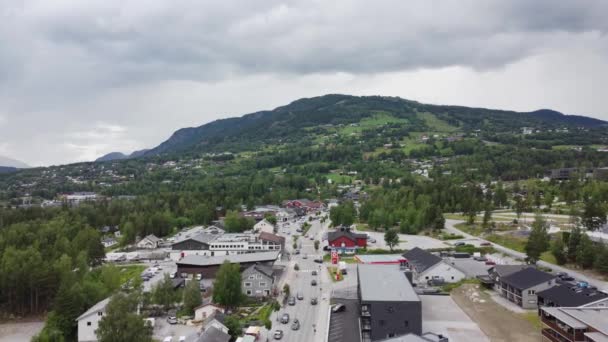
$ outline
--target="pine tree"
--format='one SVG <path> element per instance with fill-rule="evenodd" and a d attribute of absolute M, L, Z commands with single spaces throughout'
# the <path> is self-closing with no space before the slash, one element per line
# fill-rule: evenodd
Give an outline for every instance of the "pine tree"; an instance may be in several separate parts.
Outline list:
<path fill-rule="evenodd" d="M 565 249 L 565 245 L 562 239 L 558 237 L 558 238 L 555 239 L 551 245 L 551 252 L 552 254 L 555 258 L 558 265 L 564 265 L 567 261 L 567 257 Z"/>
<path fill-rule="evenodd" d="M 152 342 L 152 330 L 144 321 L 142 316 L 136 313 L 137 307 L 139 302 L 137 294 L 126 295 L 119 292 L 112 297 L 106 308 L 106 313 L 99 323 L 99 326 L 95 333 L 100 342 Z"/>
<path fill-rule="evenodd" d="M 568 241 L 567 256 L 568 260 L 572 262 L 576 262 L 577 260 L 577 255 L 578 247 L 580 243 L 582 233 L 580 227 L 577 225 L 571 230 Z"/>
<path fill-rule="evenodd" d="M 241 285 L 241 276 L 240 269 L 238 264 L 233 264 L 227 261 L 225 261 L 220 267 L 216 275 L 216 278 L 214 282 L 213 301 L 226 307 L 236 307 L 243 300 L 243 295 Z"/>
<path fill-rule="evenodd" d="M 608 248 L 604 244 L 600 244 L 601 247 L 598 248 L 597 255 L 594 266 L 598 271 L 604 274 L 608 274 Z"/>
<path fill-rule="evenodd" d="M 535 220 L 532 226 L 532 230 L 525 247 L 528 263 L 535 264 L 539 260 L 542 253 L 548 249 L 549 245 L 549 237 L 547 231 L 547 225 L 541 215 L 537 215 Z"/>
<path fill-rule="evenodd" d="M 595 247 L 593 243 L 587 234 L 582 234 L 578 247 L 577 254 L 577 264 L 585 269 L 592 267 L 594 265 L 596 254 Z"/>
<path fill-rule="evenodd" d="M 202 304 L 202 299 L 200 291 L 200 287 L 198 281 L 194 280 L 190 280 L 186 286 L 183 292 L 183 306 L 185 311 L 188 315 L 192 315 L 194 313 L 194 309 Z M 214 287 L 214 292 L 220 290 Z"/>

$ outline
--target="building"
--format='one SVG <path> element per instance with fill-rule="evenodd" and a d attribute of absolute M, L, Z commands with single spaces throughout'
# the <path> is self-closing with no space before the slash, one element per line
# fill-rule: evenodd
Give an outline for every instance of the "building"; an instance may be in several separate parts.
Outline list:
<path fill-rule="evenodd" d="M 254 231 L 259 233 L 262 232 L 273 234 L 275 233 L 275 229 L 276 227 L 266 219 L 262 219 L 262 220 L 256 223 L 253 227 Z"/>
<path fill-rule="evenodd" d="M 443 335 L 431 333 L 426 333 L 420 336 L 413 334 L 408 334 L 401 336 L 382 340 L 379 342 L 449 342 L 449 339 Z"/>
<path fill-rule="evenodd" d="M 447 262 L 440 257 L 420 248 L 416 247 L 402 255 L 407 261 L 407 265 L 412 272 L 413 276 L 417 283 L 422 283 L 426 284 L 429 280 L 440 278 L 449 283 L 460 281 L 466 277 L 464 273 Z"/>
<path fill-rule="evenodd" d="M 407 259 L 401 255 L 397 254 L 380 254 L 376 255 L 372 254 L 367 255 L 366 254 L 362 255 L 355 255 L 354 258 L 358 263 L 366 264 L 385 265 L 397 265 L 397 266 L 406 264 Z"/>
<path fill-rule="evenodd" d="M 221 256 L 211 256 L 189 255 L 176 262 L 177 266 L 177 273 L 183 278 L 191 278 L 196 275 L 200 275 L 205 279 L 215 278 L 215 275 L 222 263 L 227 260 L 232 263 L 240 264 L 242 270 L 256 264 L 265 265 L 273 265 L 280 255 L 280 251 L 267 251 L 265 252 L 225 255 Z"/>
<path fill-rule="evenodd" d="M 525 309 L 535 309 L 538 305 L 537 293 L 543 291 L 556 285 L 556 276 L 539 270 L 533 267 L 528 267 L 510 274 L 501 278 L 500 283 L 500 294 L 508 300 Z"/>
<path fill-rule="evenodd" d="M 592 288 L 583 287 L 566 283 L 562 283 L 537 293 L 538 301 L 538 307 L 576 307 L 586 305 L 608 297 L 608 294 L 605 293 Z"/>
<path fill-rule="evenodd" d="M 501 279 L 511 274 L 522 270 L 523 269 L 532 266 L 526 265 L 496 265 L 488 269 L 488 276 L 491 281 L 494 285 L 494 289 L 499 292 L 501 291 Z"/>
<path fill-rule="evenodd" d="M 150 249 L 154 249 L 158 248 L 159 242 L 162 240 L 152 234 L 150 234 L 142 239 L 138 242 L 137 243 L 137 247 L 139 248 Z"/>
<path fill-rule="evenodd" d="M 272 266 L 268 265 L 257 265 L 257 264 L 249 267 L 243 271 L 241 276 L 242 280 L 242 290 L 244 294 L 250 297 L 267 297 L 271 295 L 276 279 L 275 273 Z"/>
<path fill-rule="evenodd" d="M 229 342 L 231 337 L 229 334 L 213 326 L 211 326 L 202 333 L 199 337 L 197 341 L 198 342 Z"/>
<path fill-rule="evenodd" d="M 282 207 L 295 209 L 296 208 L 304 209 L 307 213 L 319 211 L 324 209 L 325 205 L 322 201 L 313 201 L 306 199 L 298 199 L 296 200 L 287 200 L 282 203 Z"/>
<path fill-rule="evenodd" d="M 83 202 L 91 201 L 95 201 L 100 198 L 99 197 L 96 193 L 92 192 L 75 192 L 73 193 L 60 195 L 60 199 L 64 202 L 70 205 L 77 205 Z"/>
<path fill-rule="evenodd" d="M 207 318 L 203 320 L 202 327 L 202 331 L 206 331 L 212 327 L 221 331 L 225 333 L 229 333 L 229 329 L 225 325 L 225 320 L 226 316 L 225 316 L 224 312 L 218 311 L 213 311 Z"/>
<path fill-rule="evenodd" d="M 212 255 L 210 248 L 210 244 L 220 235 L 201 232 L 193 235 L 187 234 L 181 239 L 173 243 L 171 247 L 170 258 L 176 261 L 188 255 Z"/>
<path fill-rule="evenodd" d="M 285 243 L 285 238 L 272 234 L 263 232 L 258 235 L 249 233 L 219 234 L 212 234 L 201 232 L 191 236 L 188 234 L 183 239 L 176 242 L 172 245 L 172 250 L 170 254 L 171 259 L 177 261 L 185 257 L 193 255 L 206 256 L 218 256 L 239 254 L 278 250 L 283 250 Z"/>
<path fill-rule="evenodd" d="M 194 320 L 197 321 L 201 321 L 205 320 L 213 314 L 213 313 L 218 312 L 224 313 L 224 309 L 212 303 L 207 303 L 199 306 L 194 309 L 195 314 L 194 315 Z"/>
<path fill-rule="evenodd" d="M 367 247 L 367 238 L 368 238 L 366 234 L 360 234 L 352 232 L 350 228 L 342 227 L 335 231 L 328 232 L 327 238 L 329 247 L 342 253 L 353 253 L 359 248 L 363 248 Z"/>
<path fill-rule="evenodd" d="M 540 308 L 542 328 L 541 333 L 542 341 L 561 342 L 572 342 L 576 341 L 597 342 L 601 342 L 608 341 L 608 300 L 604 299 L 597 302 L 578 307 L 544 307 Z"/>
<path fill-rule="evenodd" d="M 102 319 L 105 314 L 106 307 L 110 300 L 110 296 L 94 305 L 76 319 L 78 327 L 78 342 L 88 342 L 97 341 L 97 337 L 94 331 L 98 328 L 100 320 Z"/>
<path fill-rule="evenodd" d="M 108 248 L 113 246 L 117 244 L 118 243 L 115 238 L 108 237 L 101 240 L 102 244 L 105 247 L 103 248 Z"/>
<path fill-rule="evenodd" d="M 422 309 L 421 302 L 412 285 L 401 268 L 393 265 L 369 265 L 361 264 L 357 266 L 358 294 L 360 305 L 360 322 L 362 341 L 367 342 L 376 341 L 411 333 L 419 335 L 422 333 Z"/>
<path fill-rule="evenodd" d="M 264 245 L 266 245 L 268 250 L 284 250 L 286 241 L 285 237 L 274 234 L 263 232 L 261 233 L 260 233 L 258 237 L 260 242 Z"/>

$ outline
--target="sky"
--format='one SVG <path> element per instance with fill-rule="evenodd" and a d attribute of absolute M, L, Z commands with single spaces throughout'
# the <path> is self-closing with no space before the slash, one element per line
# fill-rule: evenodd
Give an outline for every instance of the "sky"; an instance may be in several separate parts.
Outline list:
<path fill-rule="evenodd" d="M 333 93 L 395 96 L 427 103 L 460 105 L 526 111 L 549 108 L 569 114 L 579 114 L 608 120 L 608 19 L 608 1 L 515 0 L 503 1 L 483 0 L 307 1 L 97 0 L 0 0 L 0 155 L 38 166 L 90 161 L 111 151 L 129 152 L 158 145 L 178 129 L 284 105 L 297 99 Z"/>

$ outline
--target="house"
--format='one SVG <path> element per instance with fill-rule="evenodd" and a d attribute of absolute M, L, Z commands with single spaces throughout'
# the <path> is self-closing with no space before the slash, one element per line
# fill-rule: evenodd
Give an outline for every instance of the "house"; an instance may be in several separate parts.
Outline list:
<path fill-rule="evenodd" d="M 537 293 L 538 301 L 538 307 L 576 307 L 591 303 L 608 297 L 608 294 L 605 293 L 592 288 L 582 287 L 565 283 L 561 283 L 557 285 Z"/>
<path fill-rule="evenodd" d="M 519 271 L 523 269 L 532 266 L 526 265 L 496 265 L 488 269 L 488 273 L 489 279 L 493 282 L 495 291 L 500 292 L 501 287 L 500 283 L 502 278 Z"/>
<path fill-rule="evenodd" d="M 97 337 L 94 331 L 98 328 L 100 320 L 102 319 L 105 314 L 106 307 L 110 300 L 110 296 L 94 305 L 76 319 L 78 327 L 78 342 L 82 342 L 97 341 Z"/>
<path fill-rule="evenodd" d="M 571 342 L 578 341 L 595 342 L 608 341 L 608 300 L 605 299 L 579 307 L 544 307 L 540 308 L 540 312 L 542 327 L 541 333 L 542 341 L 561 342 Z"/>
<path fill-rule="evenodd" d="M 158 245 L 161 240 L 154 235 L 150 234 L 142 239 L 137 243 L 137 247 L 139 248 L 152 249 L 158 248 Z"/>
<path fill-rule="evenodd" d="M 109 237 L 102 239 L 102 241 L 101 241 L 104 248 L 108 248 L 113 246 L 117 244 L 118 243 L 114 238 Z"/>
<path fill-rule="evenodd" d="M 268 233 L 273 234 L 275 233 L 276 227 L 266 219 L 263 219 L 257 223 L 253 226 L 254 231 L 257 232 L 264 232 Z"/>
<path fill-rule="evenodd" d="M 272 250 L 282 250 L 285 248 L 285 244 L 286 240 L 285 237 L 270 233 L 265 232 L 261 232 L 258 237 L 260 242 L 264 243 L 263 244 L 267 245 L 267 249 Z"/>
<path fill-rule="evenodd" d="M 392 265 L 371 265 L 362 264 L 357 265 L 358 295 L 360 306 L 360 324 L 362 341 L 376 341 L 411 333 L 419 335 L 422 333 L 422 307 L 420 299 L 414 290 L 410 282 L 400 267 Z"/>
<path fill-rule="evenodd" d="M 212 327 L 217 329 L 225 333 L 228 333 L 229 329 L 224 325 L 225 319 L 226 317 L 224 313 L 219 311 L 215 311 L 203 321 L 202 327 L 201 331 L 205 331 Z"/>
<path fill-rule="evenodd" d="M 296 200 L 287 200 L 282 203 L 282 206 L 286 208 L 291 208 L 293 209 L 298 208 L 303 209 L 307 212 L 313 212 L 318 211 L 323 209 L 325 205 L 322 201 L 313 201 L 306 199 L 298 199 Z"/>
<path fill-rule="evenodd" d="M 267 297 L 271 295 L 276 278 L 275 273 L 272 266 L 266 265 L 256 265 L 251 266 L 244 271 L 241 276 L 242 280 L 242 290 L 244 294 L 250 297 Z"/>
<path fill-rule="evenodd" d="M 508 275 L 501 278 L 500 283 L 500 294 L 508 300 L 525 309 L 533 309 L 537 308 L 537 293 L 545 290 L 556 285 L 556 276 L 539 270 L 533 267 L 528 267 Z"/>
<path fill-rule="evenodd" d="M 290 219 L 294 218 L 296 216 L 296 212 L 292 209 L 288 208 L 284 208 L 277 211 L 275 216 L 276 216 L 278 222 L 286 222 Z"/>
<path fill-rule="evenodd" d="M 273 265 L 280 255 L 280 251 L 266 251 L 264 252 L 249 253 L 218 256 L 211 256 L 189 255 L 176 262 L 177 266 L 177 273 L 183 278 L 190 278 L 196 275 L 200 275 L 205 279 L 215 278 L 215 275 L 222 263 L 227 260 L 232 263 L 240 264 L 242 271 L 254 264 Z"/>
<path fill-rule="evenodd" d="M 422 283 L 426 284 L 429 280 L 439 277 L 449 283 L 457 282 L 467 277 L 464 273 L 452 265 L 445 261 L 440 257 L 420 248 L 416 247 L 402 255 L 407 261 L 407 265 L 413 273 L 413 276 L 417 283 Z"/>
<path fill-rule="evenodd" d="M 195 312 L 194 316 L 194 320 L 197 321 L 201 321 L 205 320 L 217 311 L 218 312 L 224 313 L 224 309 L 223 308 L 212 303 L 206 303 L 195 308 L 194 311 Z"/>
<path fill-rule="evenodd" d="M 335 231 L 328 232 L 327 238 L 328 240 L 328 245 L 333 249 L 337 250 L 342 253 L 353 253 L 359 248 L 365 248 L 367 245 L 367 234 L 360 234 L 352 232 L 348 227 L 342 227 Z"/>
<path fill-rule="evenodd" d="M 202 333 L 199 337 L 197 341 L 198 342 L 229 342 L 231 337 L 228 333 L 226 333 L 215 327 L 211 326 Z"/>

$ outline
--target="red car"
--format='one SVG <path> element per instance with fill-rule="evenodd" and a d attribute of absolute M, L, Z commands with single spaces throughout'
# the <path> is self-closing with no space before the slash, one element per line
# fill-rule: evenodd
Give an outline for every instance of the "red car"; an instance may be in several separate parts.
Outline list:
<path fill-rule="evenodd" d="M 494 261 L 488 260 L 484 263 L 487 265 L 496 265 L 496 263 Z"/>
<path fill-rule="evenodd" d="M 484 242 L 480 243 L 480 246 L 489 246 L 493 245 L 489 242 Z"/>

